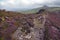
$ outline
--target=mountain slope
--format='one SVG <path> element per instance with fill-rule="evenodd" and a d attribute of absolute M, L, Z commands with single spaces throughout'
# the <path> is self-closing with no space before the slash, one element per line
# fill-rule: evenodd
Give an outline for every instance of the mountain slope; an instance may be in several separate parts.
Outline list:
<path fill-rule="evenodd" d="M 33 9 L 22 11 L 22 13 L 34 13 L 38 12 L 41 8 L 36 8 L 34 9 Z"/>
<path fill-rule="evenodd" d="M 31 13 L 29 14 L 33 13 L 36 13 L 41 9 L 43 8 L 44 9 L 43 7 L 38 7 L 40 8 L 29 9 L 31 10 L 20 11 L 23 13 L 28 14 Z M 46 10 L 52 12 L 50 11 L 55 11 L 60 10 L 60 7 L 49 7 L 45 8 Z"/>

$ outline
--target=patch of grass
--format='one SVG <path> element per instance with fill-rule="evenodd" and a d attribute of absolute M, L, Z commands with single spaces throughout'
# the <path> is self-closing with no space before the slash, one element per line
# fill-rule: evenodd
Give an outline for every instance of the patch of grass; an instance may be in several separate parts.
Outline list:
<path fill-rule="evenodd" d="M 4 38 L 2 37 L 0 37 L 0 40 L 4 40 Z"/>

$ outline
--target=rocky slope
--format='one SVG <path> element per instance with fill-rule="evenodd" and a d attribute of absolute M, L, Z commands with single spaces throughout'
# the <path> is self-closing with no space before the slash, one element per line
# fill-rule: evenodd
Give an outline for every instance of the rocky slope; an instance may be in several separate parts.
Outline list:
<path fill-rule="evenodd" d="M 43 11 L 43 9 L 40 13 L 40 10 L 38 13 L 34 14 L 23 14 L 9 11 L 1 10 L 0 11 L 0 39 L 3 40 L 60 40 L 60 35 L 59 37 L 60 33 L 59 35 L 60 31 L 60 22 L 59 19 L 60 21 L 59 15 L 60 17 L 59 11 L 57 12 L 51 12 Z"/>

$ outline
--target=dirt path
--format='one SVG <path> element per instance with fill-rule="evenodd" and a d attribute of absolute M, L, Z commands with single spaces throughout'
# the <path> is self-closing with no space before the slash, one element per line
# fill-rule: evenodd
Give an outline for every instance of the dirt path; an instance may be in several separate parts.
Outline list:
<path fill-rule="evenodd" d="M 34 19 L 34 23 L 35 25 L 34 24 L 35 30 L 34 28 L 35 32 L 34 30 L 35 34 L 36 34 L 38 35 L 34 35 L 35 39 L 36 40 L 44 40 L 44 34 L 45 28 L 45 24 L 47 16 L 48 15 L 43 15 L 39 18 Z M 38 36 L 38 38 L 35 37 Z"/>

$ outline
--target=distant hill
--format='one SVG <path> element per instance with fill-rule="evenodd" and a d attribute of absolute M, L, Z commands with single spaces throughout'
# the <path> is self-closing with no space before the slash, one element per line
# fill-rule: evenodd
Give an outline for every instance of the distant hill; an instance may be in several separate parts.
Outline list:
<path fill-rule="evenodd" d="M 31 10 L 20 11 L 23 13 L 27 13 L 25 14 L 29 13 L 27 14 L 32 13 L 36 13 L 41 9 L 44 7 L 40 7 L 39 8 L 29 9 Z M 51 12 L 54 11 L 60 10 L 60 7 L 48 7 L 46 10 Z"/>
<path fill-rule="evenodd" d="M 24 13 L 35 13 L 39 11 L 40 9 L 41 8 L 36 8 L 34 9 L 27 10 L 25 11 L 21 11 Z"/>
<path fill-rule="evenodd" d="M 48 11 L 56 11 L 60 10 L 60 7 L 52 7 L 48 8 Z"/>

